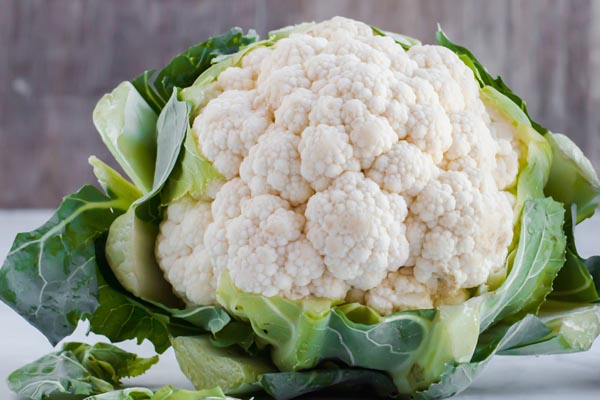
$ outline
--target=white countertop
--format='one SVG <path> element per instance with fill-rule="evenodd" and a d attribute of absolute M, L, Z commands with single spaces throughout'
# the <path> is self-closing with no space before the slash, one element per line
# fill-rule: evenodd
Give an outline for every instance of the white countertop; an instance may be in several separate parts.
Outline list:
<path fill-rule="evenodd" d="M 600 341 L 598 341 L 589 352 L 568 355 L 533 357 L 495 357 L 470 388 L 455 399 L 479 399 L 483 400 L 500 399 L 564 399 L 595 400 L 600 398 Z M 51 351 L 52 347 L 43 336 L 4 304 L 0 302 L 0 322 L 3 327 L 0 331 L 0 399 L 14 400 L 18 398 L 8 390 L 5 379 L 13 370 Z M 33 229 L 42 224 L 50 215 L 49 211 L 41 210 L 0 210 L 0 262 L 3 262 L 16 233 Z M 169 350 L 161 357 L 160 362 L 142 377 L 126 380 L 127 385 L 155 387 L 168 384 L 183 388 L 192 388 L 178 368 L 173 352 Z M 578 227 L 578 245 L 581 254 L 586 257 L 600 252 L 600 217 L 596 217 Z M 104 338 L 96 335 L 85 336 L 86 327 L 82 323 L 68 341 L 83 341 L 93 343 Z M 139 347 L 132 341 L 120 345 L 124 348 L 143 356 L 152 355 L 152 346 L 146 343 Z"/>

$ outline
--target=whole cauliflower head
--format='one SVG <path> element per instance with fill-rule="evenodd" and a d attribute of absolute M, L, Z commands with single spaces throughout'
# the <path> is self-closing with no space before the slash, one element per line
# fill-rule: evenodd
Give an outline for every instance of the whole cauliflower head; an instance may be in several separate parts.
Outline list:
<path fill-rule="evenodd" d="M 218 281 L 226 272 L 236 287 L 245 292 L 296 299 L 315 297 L 363 302 L 384 315 L 406 309 L 420 309 L 463 300 L 467 289 L 483 285 L 490 275 L 502 270 L 513 235 L 514 200 L 511 191 L 517 178 L 520 150 L 513 127 L 484 105 L 473 72 L 453 53 L 444 47 L 415 45 L 406 51 L 390 37 L 375 34 L 369 25 L 338 17 L 294 32 L 270 46 L 257 46 L 246 53 L 239 64 L 225 69 L 209 87 L 213 96 L 194 119 L 192 129 L 198 152 L 212 162 L 225 180 L 211 202 L 186 197 L 168 206 L 156 244 L 157 261 L 181 298 L 191 304 L 215 304 Z"/>

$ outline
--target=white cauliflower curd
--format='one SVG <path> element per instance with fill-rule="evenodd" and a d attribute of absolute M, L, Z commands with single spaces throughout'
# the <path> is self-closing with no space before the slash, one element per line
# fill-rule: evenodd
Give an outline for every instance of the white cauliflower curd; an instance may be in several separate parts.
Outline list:
<path fill-rule="evenodd" d="M 502 269 L 513 234 L 514 200 L 508 190 L 515 185 L 519 164 L 519 149 L 513 126 L 483 104 L 474 74 L 452 51 L 440 46 L 416 45 L 406 51 L 390 37 L 377 35 L 367 24 L 337 17 L 291 34 L 269 46 L 257 46 L 246 53 L 239 64 L 225 69 L 209 89 L 215 96 L 200 110 L 191 127 L 199 152 L 208 159 L 226 180 L 211 202 L 186 197 L 168 206 L 156 243 L 157 261 L 178 295 L 189 304 L 215 304 L 219 278 L 226 271 L 240 291 L 297 299 L 312 297 L 358 300 L 385 315 L 401 310 L 430 308 L 464 299 L 466 289 L 481 286 L 490 275 Z"/>

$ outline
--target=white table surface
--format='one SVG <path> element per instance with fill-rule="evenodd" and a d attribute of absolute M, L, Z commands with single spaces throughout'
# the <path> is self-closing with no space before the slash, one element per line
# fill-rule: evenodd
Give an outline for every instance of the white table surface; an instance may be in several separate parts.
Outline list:
<path fill-rule="evenodd" d="M 588 352 L 568 355 L 533 357 L 495 357 L 470 388 L 455 399 L 542 399 L 546 400 L 559 399 L 563 400 L 578 399 L 600 399 L 600 341 Z M 52 347 L 39 332 L 4 304 L 0 302 L 0 400 L 13 400 L 18 398 L 8 390 L 5 379 L 11 371 L 51 351 Z M 51 214 L 46 210 L 0 210 L 0 261 L 3 261 L 17 232 L 34 229 L 43 223 Z M 156 387 L 168 384 L 183 388 L 192 388 L 178 368 L 172 351 L 167 351 L 161 358 L 158 364 L 142 377 L 126 380 L 126 385 Z M 578 227 L 578 243 L 581 254 L 585 257 L 600 252 L 600 217 L 596 217 Z M 66 341 L 84 341 L 91 343 L 106 339 L 97 335 L 85 336 L 86 327 L 80 324 L 75 333 Z M 152 356 L 152 346 L 145 342 L 140 347 L 131 341 L 120 345 L 124 348 L 144 356 Z"/>

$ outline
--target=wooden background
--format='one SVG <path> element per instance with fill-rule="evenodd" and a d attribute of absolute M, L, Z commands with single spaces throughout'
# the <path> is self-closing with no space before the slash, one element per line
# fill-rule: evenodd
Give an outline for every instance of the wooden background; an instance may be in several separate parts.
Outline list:
<path fill-rule="evenodd" d="M 470 48 L 493 73 L 501 75 L 529 104 L 531 114 L 550 129 L 567 133 L 577 142 L 600 170 L 600 0 L 514 0 L 510 1 L 456 0 L 387 1 L 367 0 L 204 0 L 88 0 L 0 0 L 0 208 L 55 207 L 61 197 L 93 179 L 86 160 L 89 154 L 109 158 L 94 130 L 91 119 L 92 108 L 101 95 L 147 68 L 161 66 L 175 54 L 193 44 L 236 25 L 246 28 L 254 27 L 261 35 L 271 29 L 308 20 L 321 20 L 336 15 L 351 17 L 431 42 L 438 21 L 453 40 Z"/>

